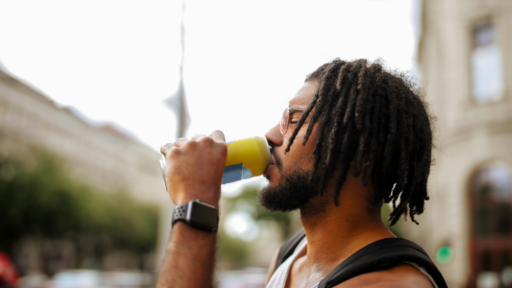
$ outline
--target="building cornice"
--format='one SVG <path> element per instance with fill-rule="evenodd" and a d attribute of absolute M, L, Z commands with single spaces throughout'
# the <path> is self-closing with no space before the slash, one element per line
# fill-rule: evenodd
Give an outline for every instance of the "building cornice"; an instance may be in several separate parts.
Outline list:
<path fill-rule="evenodd" d="M 508 117 L 489 117 L 481 122 L 460 124 L 439 134 L 437 138 L 438 145 L 441 149 L 449 147 L 460 143 L 466 141 L 476 135 L 484 133 L 488 135 L 508 134 L 512 134 L 512 108 Z"/>

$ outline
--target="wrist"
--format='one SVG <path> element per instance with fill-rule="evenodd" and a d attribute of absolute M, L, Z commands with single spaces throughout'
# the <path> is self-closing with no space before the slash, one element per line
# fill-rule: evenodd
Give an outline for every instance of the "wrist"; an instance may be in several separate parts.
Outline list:
<path fill-rule="evenodd" d="M 184 193 L 179 193 L 179 197 L 178 195 L 173 204 L 178 205 L 182 205 L 194 200 L 201 200 L 201 202 L 211 205 L 218 209 L 219 209 L 220 189 L 218 189 L 218 191 L 213 190 L 205 191 L 201 191 L 200 193 L 196 193 L 193 191 L 187 191 Z"/>
<path fill-rule="evenodd" d="M 199 200 L 194 200 L 185 204 L 177 205 L 173 212 L 172 223 L 173 227 L 177 222 L 183 221 L 192 226 L 199 229 L 209 231 L 217 231 L 218 227 L 219 219 L 219 213 L 218 208 L 211 205 L 205 203 Z"/>

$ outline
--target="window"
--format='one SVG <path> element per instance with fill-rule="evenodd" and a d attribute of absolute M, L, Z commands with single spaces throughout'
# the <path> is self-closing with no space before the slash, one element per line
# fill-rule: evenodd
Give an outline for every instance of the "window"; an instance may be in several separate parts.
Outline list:
<path fill-rule="evenodd" d="M 470 180 L 469 190 L 472 216 L 472 239 L 471 243 L 472 273 L 475 282 L 477 275 L 484 277 L 485 271 L 495 273 L 492 275 L 500 275 L 507 278 L 512 270 L 510 266 L 512 251 L 512 171 L 508 168 L 509 166 L 499 163 L 493 163 L 483 167 L 476 172 Z"/>
<path fill-rule="evenodd" d="M 472 180 L 472 206 L 474 223 L 473 228 L 473 232 L 475 236 L 484 236 L 499 235 L 504 236 L 512 234 L 512 179 L 511 172 L 504 166 L 497 164 L 493 164 L 477 172 Z"/>
<path fill-rule="evenodd" d="M 502 79 L 501 54 L 497 42 L 496 32 L 492 24 L 487 24 L 475 28 L 473 32 L 473 48 L 471 58 L 472 73 L 473 95 L 474 98 L 477 103 L 484 103 L 499 100 L 502 94 Z"/>

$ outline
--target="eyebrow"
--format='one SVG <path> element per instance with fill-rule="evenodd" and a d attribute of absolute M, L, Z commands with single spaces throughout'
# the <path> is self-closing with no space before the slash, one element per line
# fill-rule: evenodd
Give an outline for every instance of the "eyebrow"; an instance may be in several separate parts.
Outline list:
<path fill-rule="evenodd" d="M 306 108 L 294 107 L 290 107 L 289 110 L 289 115 L 292 115 L 293 113 L 300 112 L 304 112 Z"/>

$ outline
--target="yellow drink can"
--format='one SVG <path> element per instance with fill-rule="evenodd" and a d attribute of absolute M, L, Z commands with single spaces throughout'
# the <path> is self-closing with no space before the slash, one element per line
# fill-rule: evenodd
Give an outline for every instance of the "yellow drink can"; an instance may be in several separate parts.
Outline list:
<path fill-rule="evenodd" d="M 262 175 L 268 166 L 271 158 L 269 147 L 266 139 L 258 136 L 252 137 L 227 143 L 228 152 L 225 165 L 224 174 L 222 180 L 222 184 L 229 183 Z"/>
<path fill-rule="evenodd" d="M 222 184 L 229 183 L 262 175 L 270 163 L 271 156 L 269 147 L 267 141 L 263 137 L 256 136 L 227 143 L 228 154 L 227 155 L 224 172 L 222 180 Z M 160 161 L 161 170 L 166 190 L 167 188 L 165 176 L 166 160 L 162 154 Z"/>

